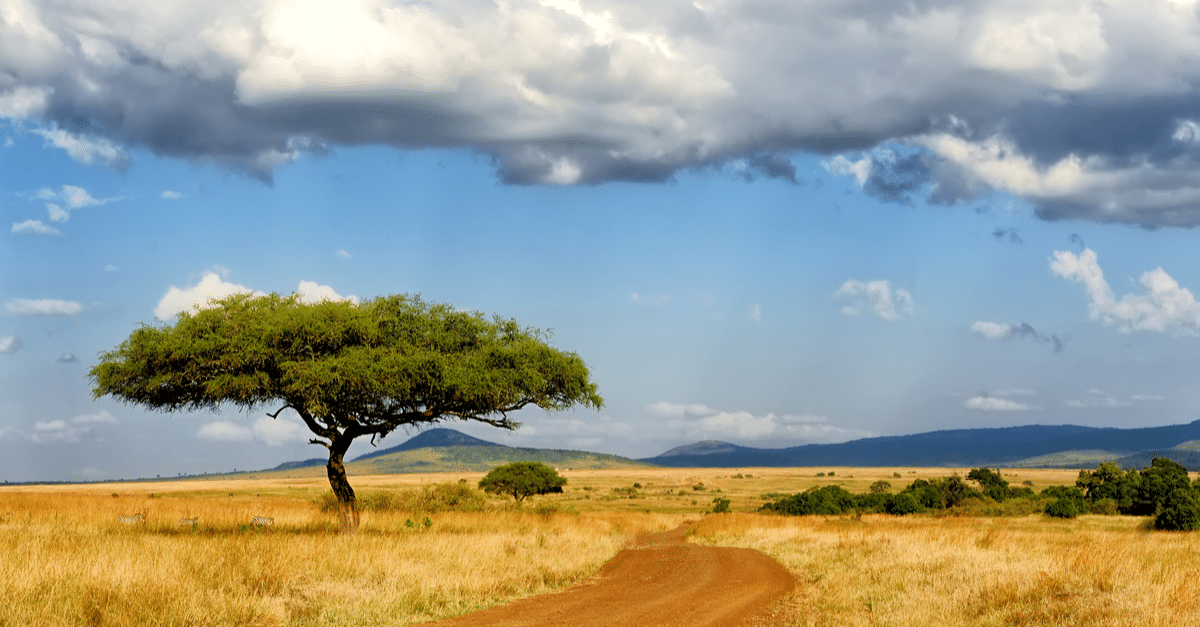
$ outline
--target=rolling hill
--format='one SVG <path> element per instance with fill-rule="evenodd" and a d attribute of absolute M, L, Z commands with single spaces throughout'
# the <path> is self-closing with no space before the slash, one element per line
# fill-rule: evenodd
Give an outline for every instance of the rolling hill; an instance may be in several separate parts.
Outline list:
<path fill-rule="evenodd" d="M 1200 469 L 1200 424 L 1199 420 L 1186 424 L 1132 429 L 1102 428 L 1067 425 L 1050 426 L 1036 425 L 1002 428 L 946 430 L 909 435 L 868 438 L 835 444 L 817 444 L 775 449 L 747 447 L 711 440 L 675 448 L 642 461 L 657 465 L 673 467 L 791 467 L 800 466 L 1046 467 L 1093 468 L 1103 461 L 1115 461 L 1128 468 L 1140 468 L 1148 465 L 1155 456 L 1169 457 L 1193 470 Z"/>
<path fill-rule="evenodd" d="M 647 467 L 651 464 L 620 456 L 574 450 L 526 448 L 511 447 L 490 442 L 447 428 L 434 428 L 419 433 L 400 445 L 362 455 L 345 464 L 348 473 L 357 475 L 468 471 L 486 471 L 500 465 L 516 461 L 540 461 L 552 466 L 588 469 Z M 326 461 L 323 457 L 310 460 L 287 462 L 270 470 L 277 471 L 295 471 L 325 466 Z"/>
<path fill-rule="evenodd" d="M 747 447 L 712 439 L 674 448 L 653 457 L 636 460 L 619 456 L 575 450 L 520 448 L 492 443 L 451 429 L 437 428 L 421 432 L 399 445 L 363 455 L 345 464 L 350 474 L 390 474 L 427 472 L 484 471 L 512 461 L 540 461 L 556 467 L 589 468 L 625 468 L 650 466 L 728 468 L 749 467 L 810 467 L 831 466 L 1095 468 L 1101 462 L 1114 461 L 1127 468 L 1145 468 L 1155 456 L 1169 457 L 1193 470 L 1200 470 L 1200 420 L 1185 424 L 1133 429 L 1101 428 L 1070 425 L 1035 425 L 1001 428 L 945 430 L 909 435 L 868 438 L 835 444 L 814 444 L 776 449 Z M 283 463 L 273 471 L 323 472 L 324 458 Z"/>

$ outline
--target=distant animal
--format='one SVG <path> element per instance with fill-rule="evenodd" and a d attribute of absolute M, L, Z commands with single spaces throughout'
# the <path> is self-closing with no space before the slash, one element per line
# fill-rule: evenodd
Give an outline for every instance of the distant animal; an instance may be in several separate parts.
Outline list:
<path fill-rule="evenodd" d="M 179 526 L 193 526 L 198 524 L 199 517 L 193 517 L 191 518 L 180 518 L 178 522 Z"/>
<path fill-rule="evenodd" d="M 131 516 L 118 516 L 118 522 L 128 525 L 137 524 L 145 524 L 145 517 L 142 513 L 138 513 Z"/>
<path fill-rule="evenodd" d="M 252 519 L 251 524 L 259 526 L 269 526 L 273 525 L 274 520 L 270 517 L 260 516 L 256 516 Z"/>

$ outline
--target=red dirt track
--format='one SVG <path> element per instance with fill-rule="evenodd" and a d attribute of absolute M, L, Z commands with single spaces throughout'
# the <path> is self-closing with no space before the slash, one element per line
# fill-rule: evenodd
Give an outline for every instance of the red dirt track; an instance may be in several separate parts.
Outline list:
<path fill-rule="evenodd" d="M 761 624 L 770 604 L 794 589 L 794 579 L 784 567 L 762 553 L 748 549 L 700 546 L 684 542 L 685 526 L 672 531 L 645 536 L 632 548 L 623 550 L 593 577 L 581 584 L 560 592 L 542 595 L 427 625 L 434 627 L 593 627 L 625 625 L 641 627 L 730 627 Z"/>

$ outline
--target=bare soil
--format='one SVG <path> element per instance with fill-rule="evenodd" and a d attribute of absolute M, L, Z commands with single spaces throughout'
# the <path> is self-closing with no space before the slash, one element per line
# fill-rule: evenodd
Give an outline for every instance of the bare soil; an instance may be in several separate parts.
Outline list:
<path fill-rule="evenodd" d="M 772 604 L 794 589 L 794 578 L 782 565 L 760 552 L 748 549 L 702 546 L 685 543 L 686 525 L 671 531 L 643 536 L 632 548 L 623 550 L 590 579 L 567 590 L 538 596 L 471 614 L 428 624 L 432 627 L 590 627 L 625 625 L 643 627 L 730 627 L 772 624 Z"/>

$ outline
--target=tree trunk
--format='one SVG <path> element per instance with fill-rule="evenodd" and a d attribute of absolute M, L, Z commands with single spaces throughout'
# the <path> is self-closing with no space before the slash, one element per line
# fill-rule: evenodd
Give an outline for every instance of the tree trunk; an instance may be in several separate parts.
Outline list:
<path fill-rule="evenodd" d="M 348 440 L 347 445 L 339 447 L 336 442 L 330 449 L 330 455 L 327 467 L 327 473 L 331 487 L 339 503 L 339 534 L 351 534 L 357 531 L 360 522 L 355 493 L 348 481 L 343 463 L 344 449 L 348 449 Z"/>

